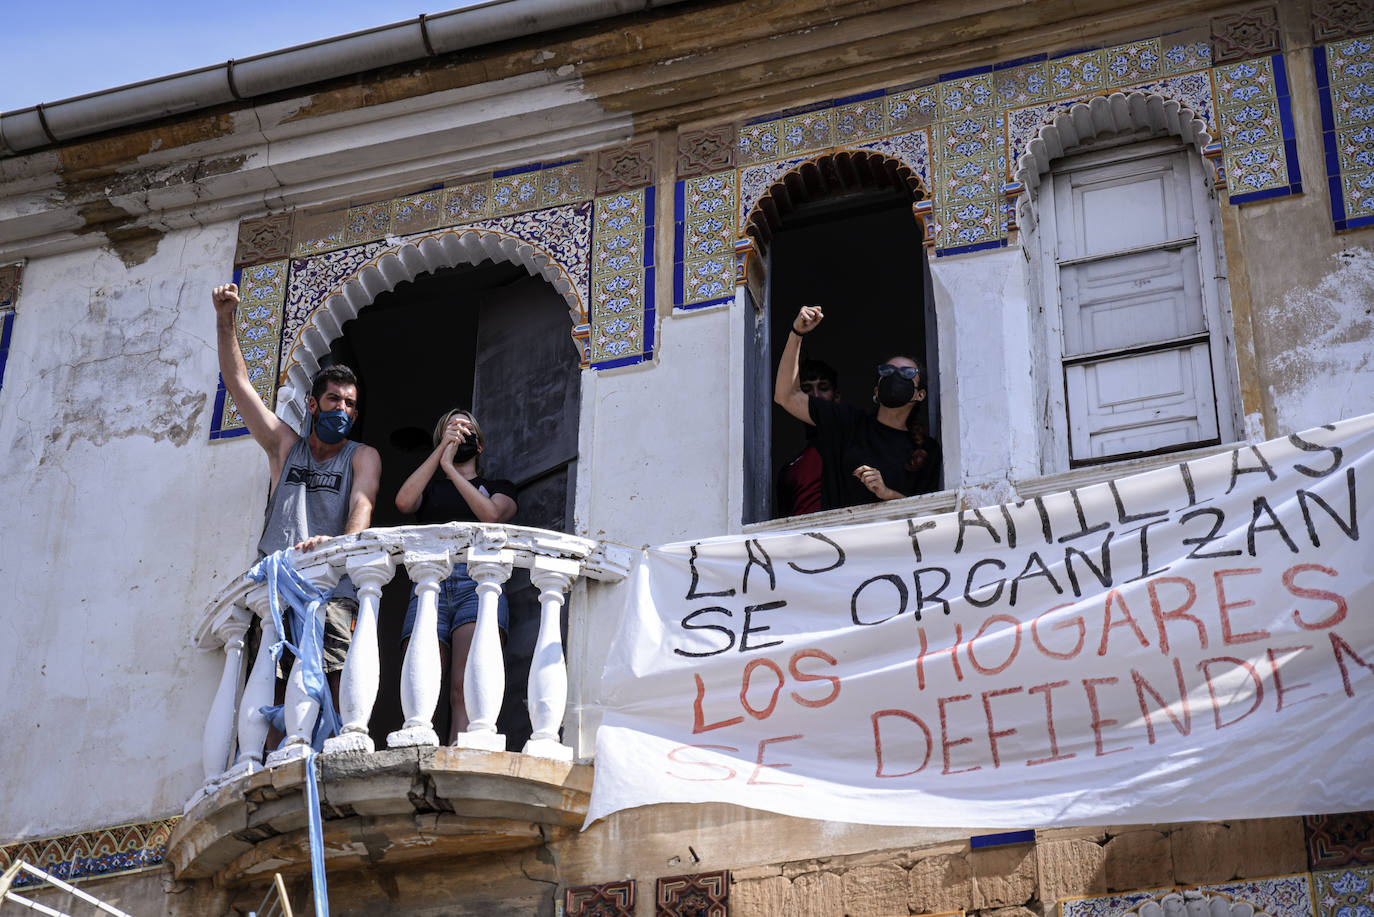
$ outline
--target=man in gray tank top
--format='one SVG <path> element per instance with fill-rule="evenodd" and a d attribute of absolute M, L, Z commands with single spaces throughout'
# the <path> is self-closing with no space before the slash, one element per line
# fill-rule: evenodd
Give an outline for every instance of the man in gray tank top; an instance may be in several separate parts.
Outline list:
<path fill-rule="evenodd" d="M 266 408 L 250 381 L 236 331 L 236 310 L 240 300 L 236 283 L 214 288 L 219 364 L 223 381 L 251 435 L 268 455 L 272 483 L 264 527 L 258 546 L 260 556 L 291 546 L 307 552 L 336 535 L 355 533 L 369 527 L 380 479 L 380 456 L 373 447 L 346 439 L 358 412 L 357 380 L 352 371 L 343 365 L 328 366 L 315 375 L 306 405 L 310 416 L 309 434 L 303 437 Z M 357 611 L 356 593 L 346 576 L 340 583 L 326 609 L 324 667 L 335 698 Z M 283 656 L 281 674 L 288 670 L 291 661 Z"/>

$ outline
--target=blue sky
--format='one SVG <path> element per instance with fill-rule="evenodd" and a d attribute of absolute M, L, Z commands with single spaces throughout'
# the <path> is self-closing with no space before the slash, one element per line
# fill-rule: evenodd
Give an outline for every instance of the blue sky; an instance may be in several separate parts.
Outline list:
<path fill-rule="evenodd" d="M 435 13 L 474 3 L 470 0 L 351 0 L 236 0 L 224 3 L 202 3 L 195 0 L 104 0 L 15 0 L 3 6 L 3 39 L 0 43 L 0 113 L 243 57 L 367 28 L 415 18 L 420 12 Z"/>

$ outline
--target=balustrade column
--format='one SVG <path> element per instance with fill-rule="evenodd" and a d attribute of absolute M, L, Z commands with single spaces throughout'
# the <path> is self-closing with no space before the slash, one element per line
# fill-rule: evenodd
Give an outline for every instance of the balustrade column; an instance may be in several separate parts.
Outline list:
<path fill-rule="evenodd" d="M 440 581 L 448 577 L 452 569 L 452 561 L 447 552 L 440 554 L 424 554 L 405 552 L 404 562 L 411 580 L 415 583 L 417 610 L 402 668 L 400 694 L 402 708 L 406 718 L 401 729 L 388 735 L 388 747 L 399 747 L 440 744 L 432 725 L 433 715 L 439 698 L 441 675 L 440 647 L 437 630 L 437 595 Z"/>
<path fill-rule="evenodd" d="M 258 650 L 239 705 L 238 724 L 239 754 L 233 771 L 250 772 L 262 763 L 269 726 L 266 716 L 261 713 L 261 708 L 272 705 L 276 675 L 275 661 L 271 657 L 270 648 L 278 640 L 275 625 L 270 615 L 266 585 L 258 585 L 248 595 L 248 606 L 258 618 L 261 626 Z"/>
<path fill-rule="evenodd" d="M 538 556 L 531 567 L 531 581 L 540 591 L 541 618 L 539 632 L 528 678 L 528 702 L 532 733 L 523 750 L 527 754 L 567 761 L 573 758 L 572 748 L 560 742 L 558 733 L 562 725 L 566 706 L 568 680 L 562 641 L 561 616 L 566 592 L 581 567 L 580 561 Z"/>
<path fill-rule="evenodd" d="M 342 723 L 339 735 L 328 738 L 323 746 L 326 753 L 345 751 L 375 751 L 375 745 L 367 730 L 379 686 L 380 668 L 377 632 L 379 598 L 383 586 L 393 578 L 395 571 L 395 560 L 383 550 L 377 554 L 348 558 L 346 562 L 347 573 L 357 589 L 359 602 L 358 617 L 340 681 L 339 706 Z"/>
<path fill-rule="evenodd" d="M 505 673 L 498 621 L 498 603 L 502 586 L 510 577 L 515 553 L 499 546 L 505 542 L 502 531 L 499 544 L 475 546 L 468 551 L 467 574 L 477 583 L 478 614 L 464 675 L 464 699 L 470 727 L 456 737 L 458 747 L 505 751 L 505 737 L 496 731 L 496 721 L 504 698 Z"/>
<path fill-rule="evenodd" d="M 251 618 L 245 607 L 234 607 L 230 615 L 214 632 L 222 642 L 225 658 L 220 680 L 206 723 L 202 747 L 204 773 L 207 783 L 218 779 L 230 764 L 230 757 L 233 751 L 235 708 L 241 673 L 245 634 Z"/>

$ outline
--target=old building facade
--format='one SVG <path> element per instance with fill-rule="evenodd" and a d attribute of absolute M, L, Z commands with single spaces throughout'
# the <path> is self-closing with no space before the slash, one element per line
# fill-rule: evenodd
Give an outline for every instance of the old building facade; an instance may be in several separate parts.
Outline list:
<path fill-rule="evenodd" d="M 302 907 L 309 895 L 305 759 L 244 760 L 254 727 L 241 714 L 266 686 L 246 639 L 265 602 L 246 582 L 268 486 L 261 457 L 217 375 L 210 288 L 233 277 L 244 291 L 238 332 L 257 392 L 289 424 L 302 424 L 309 377 L 323 364 L 346 361 L 361 374 L 361 438 L 381 451 L 384 471 L 375 531 L 318 556 L 317 575 L 351 574 L 365 598 L 357 646 L 375 651 L 341 692 L 349 739 L 316 759 L 332 909 L 337 914 L 947 914 L 1090 917 L 1173 910 L 1179 888 L 1215 911 L 1248 904 L 1275 917 L 1325 917 L 1374 909 L 1374 847 L 1368 814 L 1140 825 L 1052 829 L 1027 840 L 955 828 L 888 828 L 797 819 L 723 805 L 659 805 L 617 813 L 584 829 L 606 648 L 620 623 L 633 550 L 680 539 L 912 517 L 1024 499 L 1374 411 L 1374 153 L 1374 8 L 1358 0 L 1247 2 L 685 0 L 639 3 L 508 0 L 0 117 L 0 481 L 8 668 L 0 842 L 6 863 L 20 858 L 74 877 L 132 914 L 248 914 L 279 871 Z M 787 520 L 773 499 L 775 475 L 802 441 L 771 401 L 774 366 L 798 306 L 824 303 L 826 335 L 807 345 L 836 367 L 847 399 L 863 402 L 883 346 L 910 353 L 928 366 L 927 425 L 943 446 L 942 488 L 907 500 Z M 516 611 L 501 683 L 478 693 L 501 736 L 458 749 L 390 740 L 431 715 L 438 677 L 406 668 L 398 633 L 410 582 L 433 583 L 460 556 L 508 592 Z M 425 451 L 433 418 L 454 403 L 473 404 L 493 445 L 488 461 L 520 486 L 521 516 L 485 534 L 416 531 L 386 503 Z"/>

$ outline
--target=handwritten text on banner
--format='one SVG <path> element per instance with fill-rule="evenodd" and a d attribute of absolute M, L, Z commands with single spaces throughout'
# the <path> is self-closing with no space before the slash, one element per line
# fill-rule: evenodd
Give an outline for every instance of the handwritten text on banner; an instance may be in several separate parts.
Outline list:
<path fill-rule="evenodd" d="M 722 801 L 808 818 L 892 825 L 1021 827 L 1274 816 L 1374 808 L 1374 516 L 1374 415 L 1110 482 L 1016 503 L 894 522 L 673 544 L 647 551 L 633 576 L 626 614 L 606 665 L 590 821 L 620 809 L 653 803 Z"/>

